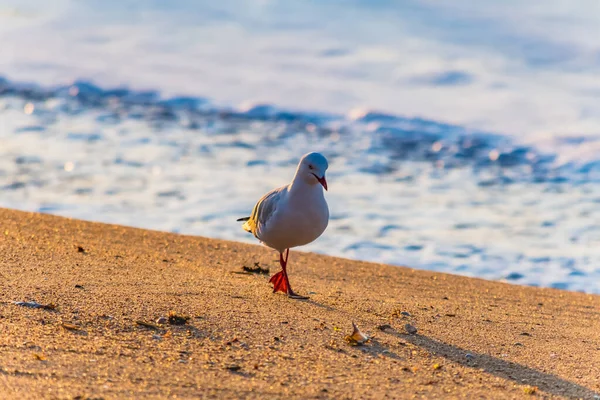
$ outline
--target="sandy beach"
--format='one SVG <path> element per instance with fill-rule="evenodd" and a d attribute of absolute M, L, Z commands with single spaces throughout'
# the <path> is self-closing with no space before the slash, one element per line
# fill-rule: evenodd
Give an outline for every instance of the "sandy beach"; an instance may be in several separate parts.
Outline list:
<path fill-rule="evenodd" d="M 290 255 L 290 279 L 295 290 L 312 298 L 307 301 L 296 301 L 271 291 L 268 274 L 244 271 L 260 268 L 278 272 L 277 254 L 266 247 L 74 220 L 53 216 L 0 209 L 0 397 L 4 399 L 245 398 L 334 398 L 338 399 L 421 398 L 600 398 L 600 297 L 579 293 L 520 286 L 292 251 Z M 363 345 L 354 347 L 344 339 L 352 330 L 352 320 L 372 339 Z M 416 327 L 417 333 L 408 334 L 405 325 Z"/>

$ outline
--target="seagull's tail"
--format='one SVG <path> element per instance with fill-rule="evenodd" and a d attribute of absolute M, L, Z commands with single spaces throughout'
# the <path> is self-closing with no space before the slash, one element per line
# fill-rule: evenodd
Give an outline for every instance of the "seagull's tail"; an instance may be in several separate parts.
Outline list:
<path fill-rule="evenodd" d="M 250 233 L 255 233 L 253 232 L 253 228 L 254 224 L 253 225 L 252 221 L 251 217 L 243 217 L 236 220 L 239 222 L 245 221 L 243 225 L 242 224 L 242 229 Z"/>

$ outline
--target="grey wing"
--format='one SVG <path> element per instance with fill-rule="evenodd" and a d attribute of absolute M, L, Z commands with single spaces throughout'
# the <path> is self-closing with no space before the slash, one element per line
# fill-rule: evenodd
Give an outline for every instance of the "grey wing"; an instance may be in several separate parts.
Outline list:
<path fill-rule="evenodd" d="M 253 209 L 252 213 L 248 220 L 242 225 L 243 229 L 251 233 L 257 238 L 259 228 L 266 225 L 277 209 L 277 205 L 283 194 L 286 188 L 285 186 L 273 190 L 264 195 L 256 204 Z"/>

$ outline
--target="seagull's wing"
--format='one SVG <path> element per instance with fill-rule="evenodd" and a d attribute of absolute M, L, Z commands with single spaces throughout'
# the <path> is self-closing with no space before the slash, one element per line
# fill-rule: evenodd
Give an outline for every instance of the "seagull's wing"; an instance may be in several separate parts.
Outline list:
<path fill-rule="evenodd" d="M 243 229 L 251 233 L 258 238 L 258 230 L 267 224 L 269 220 L 274 214 L 277 208 L 279 202 L 284 194 L 287 187 L 285 186 L 273 190 L 264 195 L 256 204 L 253 209 L 251 216 L 241 220 L 247 220 L 242 226 Z"/>

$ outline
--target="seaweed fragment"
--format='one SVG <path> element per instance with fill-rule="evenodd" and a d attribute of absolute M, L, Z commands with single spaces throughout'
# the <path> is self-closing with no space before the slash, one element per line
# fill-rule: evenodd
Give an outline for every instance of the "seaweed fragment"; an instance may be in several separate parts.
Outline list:
<path fill-rule="evenodd" d="M 251 267 L 243 266 L 242 269 L 244 272 L 256 274 L 262 274 L 266 275 L 270 272 L 269 268 L 265 268 L 261 267 L 259 262 L 255 262 L 253 267 Z"/>
<path fill-rule="evenodd" d="M 57 306 L 53 303 L 43 304 L 38 303 L 35 301 L 29 301 L 27 302 L 21 301 L 17 302 L 14 302 L 15 305 L 30 308 L 38 309 L 51 310 L 55 310 Z"/>

